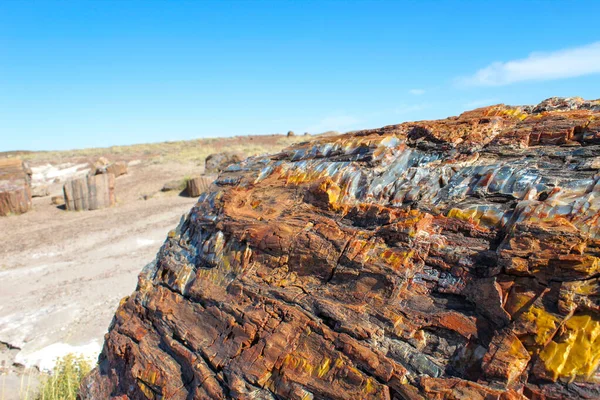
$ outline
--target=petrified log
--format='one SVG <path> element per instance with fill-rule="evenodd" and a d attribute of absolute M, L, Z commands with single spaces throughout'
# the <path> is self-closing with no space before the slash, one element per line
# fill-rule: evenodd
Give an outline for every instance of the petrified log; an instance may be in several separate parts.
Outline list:
<path fill-rule="evenodd" d="M 32 206 L 31 181 L 31 171 L 27 165 L 21 160 L 17 158 L 0 159 L 0 216 L 6 216 L 12 214 L 21 214 L 30 210 Z"/>
<path fill-rule="evenodd" d="M 69 180 L 63 187 L 65 202 L 67 210 L 81 211 L 82 210 L 93 210 L 110 207 L 115 204 L 116 200 L 114 188 L 115 188 L 115 175 L 108 173 L 107 174 L 93 175 Z"/>
<path fill-rule="evenodd" d="M 142 271 L 136 291 L 121 302 L 106 338 L 98 366 L 83 384 L 81 396 L 86 399 L 222 399 L 563 399 L 600 397 L 600 174 L 591 161 L 600 156 L 600 103 L 578 99 L 554 100 L 536 107 L 497 106 L 478 109 L 447 120 L 407 123 L 304 143 L 273 156 L 246 159 L 236 170 L 224 171 L 177 228 L 169 234 L 155 261 Z"/>
<path fill-rule="evenodd" d="M 127 164 L 124 162 L 117 162 L 110 164 L 107 168 L 107 173 L 111 173 L 117 177 L 127 174 Z"/>
<path fill-rule="evenodd" d="M 211 183 L 215 180 L 215 176 L 200 176 L 187 180 L 186 185 L 186 194 L 191 197 L 195 197 L 199 196 L 203 192 L 207 191 Z"/>
<path fill-rule="evenodd" d="M 119 161 L 120 162 L 109 163 L 105 158 L 100 158 L 95 165 L 95 175 L 102 174 L 114 174 L 115 178 L 125 174 L 127 174 L 127 163 Z"/>

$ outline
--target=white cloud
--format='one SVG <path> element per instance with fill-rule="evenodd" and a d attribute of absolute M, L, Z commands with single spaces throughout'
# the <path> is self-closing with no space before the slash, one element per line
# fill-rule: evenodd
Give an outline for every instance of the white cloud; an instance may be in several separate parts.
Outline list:
<path fill-rule="evenodd" d="M 424 89 L 413 89 L 409 90 L 409 93 L 413 95 L 422 95 L 426 92 L 425 91 Z"/>
<path fill-rule="evenodd" d="M 595 42 L 587 45 L 545 53 L 531 53 L 527 58 L 503 62 L 495 62 L 469 76 L 457 79 L 459 84 L 470 86 L 499 86 L 526 81 L 539 81 L 560 79 L 600 73 L 600 42 Z"/>

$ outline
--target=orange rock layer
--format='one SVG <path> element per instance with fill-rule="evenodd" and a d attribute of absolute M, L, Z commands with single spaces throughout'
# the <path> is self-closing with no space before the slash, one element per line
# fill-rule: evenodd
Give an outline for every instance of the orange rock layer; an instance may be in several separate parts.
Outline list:
<path fill-rule="evenodd" d="M 106 339 L 99 365 L 81 387 L 83 399 L 585 399 L 600 398 L 600 101 L 552 98 L 534 107 L 495 106 L 474 110 L 446 120 L 407 123 L 299 144 L 273 156 L 251 158 L 227 168 L 167 239 L 155 261 L 140 273 L 138 289 L 120 304 Z"/>

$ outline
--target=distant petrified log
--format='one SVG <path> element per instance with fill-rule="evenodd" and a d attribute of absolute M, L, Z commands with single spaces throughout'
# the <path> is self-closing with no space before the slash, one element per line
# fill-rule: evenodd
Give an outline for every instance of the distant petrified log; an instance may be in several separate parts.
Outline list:
<path fill-rule="evenodd" d="M 127 174 L 127 163 L 123 162 L 117 162 L 110 164 L 106 169 L 107 173 L 111 173 L 116 177 L 118 177 Z"/>
<path fill-rule="evenodd" d="M 239 163 L 243 158 L 240 154 L 233 152 L 224 152 L 222 153 L 218 153 L 212 154 L 207 157 L 205 161 L 205 173 L 209 174 L 213 174 L 218 173 L 226 169 L 231 164 Z"/>
<path fill-rule="evenodd" d="M 216 176 L 200 176 L 202 177 L 197 177 L 187 180 L 186 185 L 186 194 L 191 197 L 195 197 L 199 196 L 203 192 L 207 191 L 211 184 L 215 180 Z"/>
<path fill-rule="evenodd" d="M 593 161 L 600 157 L 600 101 L 550 100 L 537 107 L 493 106 L 470 111 L 446 120 L 412 122 L 306 142 L 271 156 L 250 158 L 223 172 L 176 229 L 170 232 L 156 259 L 141 272 L 135 292 L 121 302 L 105 340 L 98 366 L 81 386 L 82 399 L 436 399 L 600 399 L 600 171 Z"/>
<path fill-rule="evenodd" d="M 69 181 L 63 187 L 65 202 L 67 210 L 81 211 L 84 210 L 93 210 L 110 207 L 114 205 L 116 201 L 115 192 L 115 178 L 113 174 L 109 173 L 106 174 L 94 175 L 73 179 Z"/>
<path fill-rule="evenodd" d="M 27 165 L 21 160 L 16 158 L 7 158 L 5 159 L 0 159 L 0 216 L 6 216 L 10 214 L 21 214 L 30 210 L 32 206 L 31 181 L 31 171 Z"/>
<path fill-rule="evenodd" d="M 123 162 L 117 162 L 104 164 L 108 160 L 101 158 L 95 165 L 95 174 L 112 174 L 116 177 L 114 178 L 127 174 L 127 167 L 128 169 L 127 163 Z"/>

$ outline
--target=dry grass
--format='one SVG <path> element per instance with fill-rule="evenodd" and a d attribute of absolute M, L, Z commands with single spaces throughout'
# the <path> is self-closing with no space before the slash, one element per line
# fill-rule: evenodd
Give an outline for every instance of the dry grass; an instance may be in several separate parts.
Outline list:
<path fill-rule="evenodd" d="M 199 139 L 195 140 L 142 144 L 123 146 L 114 146 L 106 148 L 95 148 L 61 151 L 33 152 L 19 155 L 23 159 L 37 163 L 69 161 L 94 159 L 103 156 L 113 160 L 131 160 L 135 159 L 148 160 L 158 164 L 172 161 L 177 162 L 189 162 L 201 164 L 209 154 L 226 151 L 238 152 L 248 156 L 273 153 L 278 152 L 294 143 L 310 140 L 311 136 L 288 137 L 283 135 L 266 135 L 262 136 L 242 136 L 229 138 Z"/>
<path fill-rule="evenodd" d="M 75 400 L 82 380 L 92 370 L 92 363 L 84 357 L 72 354 L 69 354 L 64 357 L 59 359 L 51 375 L 44 378 L 41 382 L 40 391 L 36 398 L 38 400 Z"/>

